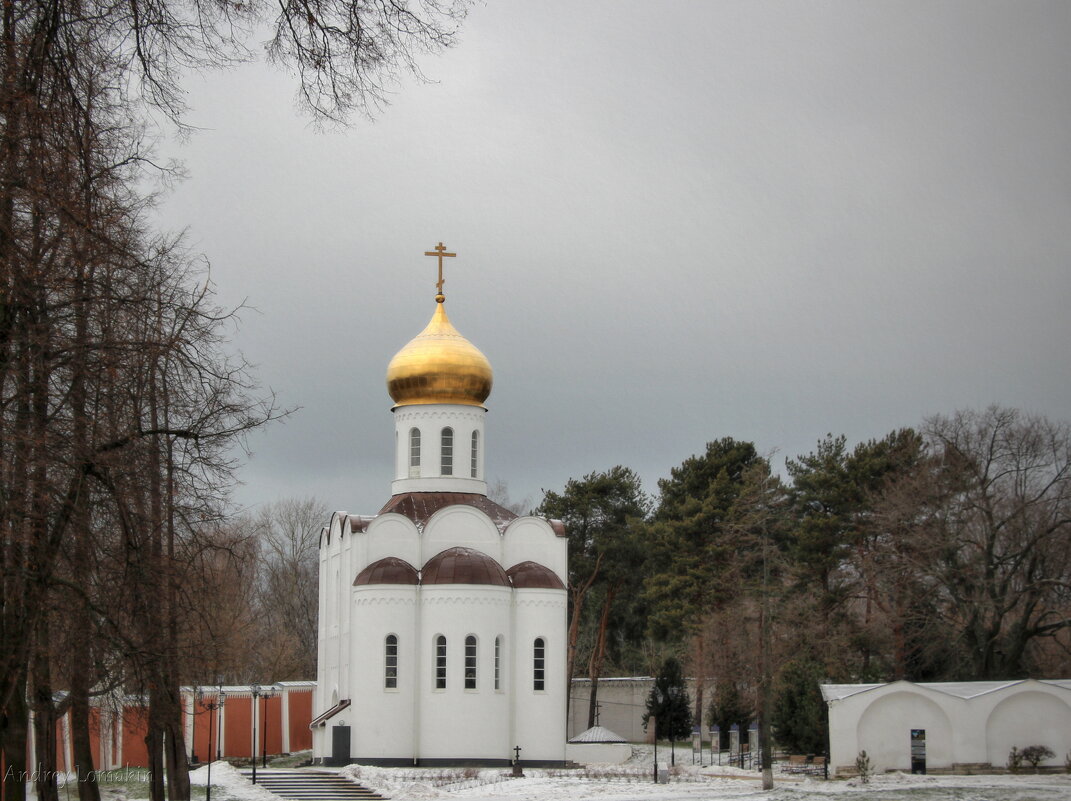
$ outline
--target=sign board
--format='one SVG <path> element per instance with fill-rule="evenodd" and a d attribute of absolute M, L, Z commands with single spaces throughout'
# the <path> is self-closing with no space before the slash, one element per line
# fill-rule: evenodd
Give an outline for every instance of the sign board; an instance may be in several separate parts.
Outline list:
<path fill-rule="evenodd" d="M 926 731 L 923 729 L 912 729 L 910 742 L 911 752 L 911 770 L 912 774 L 926 774 Z"/>

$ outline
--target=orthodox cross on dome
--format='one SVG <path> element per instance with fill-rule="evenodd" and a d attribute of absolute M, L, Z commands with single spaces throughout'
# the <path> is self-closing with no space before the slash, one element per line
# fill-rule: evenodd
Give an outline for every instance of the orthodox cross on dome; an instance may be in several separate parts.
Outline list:
<path fill-rule="evenodd" d="M 433 251 L 425 252 L 425 256 L 438 257 L 438 280 L 436 284 L 437 290 L 436 300 L 441 303 L 445 299 L 442 290 L 444 282 L 443 273 L 443 257 L 456 257 L 456 253 L 447 252 L 445 247 L 441 241 L 440 241 Z"/>

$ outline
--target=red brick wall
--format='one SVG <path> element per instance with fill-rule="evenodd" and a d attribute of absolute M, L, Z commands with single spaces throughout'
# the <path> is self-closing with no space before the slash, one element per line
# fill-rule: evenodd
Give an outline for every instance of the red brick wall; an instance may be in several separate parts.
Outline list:
<path fill-rule="evenodd" d="M 268 755 L 279 755 L 282 750 L 282 740 L 281 697 L 277 695 L 266 700 L 258 700 L 258 713 L 257 718 L 261 741 L 260 749 L 263 754 L 265 745 Z M 265 722 L 267 722 L 266 741 L 265 738 Z"/>
<path fill-rule="evenodd" d="M 312 702 L 313 694 L 311 689 L 307 691 L 295 691 L 291 690 L 288 694 L 289 702 L 289 721 L 290 751 L 294 752 L 312 749 L 312 733 L 309 727 L 312 717 Z"/>
<path fill-rule="evenodd" d="M 251 696 L 241 696 L 233 695 L 226 698 L 225 708 L 224 757 L 247 757 L 251 756 L 252 734 L 251 705 Z"/>
<path fill-rule="evenodd" d="M 192 748 L 199 761 L 203 763 L 214 759 L 217 751 L 218 717 L 218 711 L 212 711 L 203 704 L 197 702 L 195 697 L 194 702 L 194 718 L 192 736 Z M 214 693 L 205 695 L 205 703 L 215 703 L 216 697 Z M 208 749 L 211 744 L 211 753 Z"/>
<path fill-rule="evenodd" d="M 123 734 L 122 765 L 134 767 L 148 767 L 147 747 L 145 741 L 147 730 L 147 710 L 139 707 L 125 707 L 123 711 Z"/>

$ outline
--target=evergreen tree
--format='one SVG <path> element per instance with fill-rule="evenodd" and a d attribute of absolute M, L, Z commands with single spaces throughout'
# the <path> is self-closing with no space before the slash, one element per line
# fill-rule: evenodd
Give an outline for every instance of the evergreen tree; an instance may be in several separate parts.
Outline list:
<path fill-rule="evenodd" d="M 736 723 L 744 729 L 752 717 L 752 710 L 740 690 L 736 682 L 728 679 L 720 679 L 717 683 L 713 699 L 707 710 L 707 725 L 719 727 L 723 741 L 727 738 L 730 727 Z"/>
<path fill-rule="evenodd" d="M 581 479 L 570 479 L 561 493 L 547 491 L 535 514 L 562 520 L 568 533 L 570 619 L 567 664 L 569 677 L 577 676 L 579 643 L 588 639 L 591 643 L 587 666 L 592 685 L 589 706 L 589 726 L 594 724 L 598 680 L 618 622 L 634 605 L 622 588 L 643 574 L 645 521 L 650 509 L 650 500 L 643 492 L 639 477 L 629 468 L 616 466 L 606 471 L 590 473 Z M 634 632 L 642 628 L 634 624 L 620 627 Z"/>
<path fill-rule="evenodd" d="M 690 701 L 680 664 L 677 659 L 670 657 L 664 662 L 648 697 L 643 722 L 645 731 L 652 716 L 656 717 L 655 732 L 656 739 L 680 740 L 690 735 L 692 728 L 692 716 L 690 708 Z"/>
<path fill-rule="evenodd" d="M 792 753 L 803 754 L 826 754 L 828 738 L 827 710 L 819 686 L 823 679 L 822 667 L 810 659 L 799 659 L 786 664 L 778 678 L 771 722 L 775 737 L 780 746 Z"/>
<path fill-rule="evenodd" d="M 753 444 L 725 438 L 708 444 L 705 455 L 691 457 L 671 471 L 671 478 L 658 481 L 661 495 L 651 532 L 652 568 L 645 585 L 645 594 L 651 605 L 651 631 L 656 637 L 677 640 L 685 631 L 695 631 L 703 612 L 726 602 L 736 589 L 726 580 L 721 568 L 730 562 L 737 546 L 726 525 L 726 518 L 741 489 L 747 469 L 760 459 Z"/>

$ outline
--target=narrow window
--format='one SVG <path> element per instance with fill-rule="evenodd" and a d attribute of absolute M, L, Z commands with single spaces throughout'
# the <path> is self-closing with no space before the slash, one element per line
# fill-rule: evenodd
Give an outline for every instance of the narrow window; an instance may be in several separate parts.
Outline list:
<path fill-rule="evenodd" d="M 543 638 L 536 638 L 534 642 L 533 681 L 533 689 L 537 691 L 543 691 L 545 688 L 545 643 Z"/>
<path fill-rule="evenodd" d="M 420 429 L 413 427 L 409 433 L 409 477 L 414 478 L 420 476 Z"/>
<path fill-rule="evenodd" d="M 478 431 L 473 431 L 471 438 L 471 463 L 470 474 L 472 478 L 478 478 L 478 451 L 479 435 Z"/>
<path fill-rule="evenodd" d="M 436 640 L 435 684 L 435 689 L 446 689 L 446 684 L 447 645 L 445 636 L 439 635 Z"/>
<path fill-rule="evenodd" d="M 475 636 L 470 635 L 465 638 L 465 689 L 476 689 L 477 657 L 477 642 Z"/>
<path fill-rule="evenodd" d="M 446 476 L 453 474 L 453 429 L 449 427 L 442 429 L 441 438 L 441 475 Z"/>
<path fill-rule="evenodd" d="M 494 649 L 494 689 L 497 691 L 501 689 L 501 683 L 500 679 L 501 673 L 501 635 L 495 638 Z"/>
<path fill-rule="evenodd" d="M 398 675 L 397 671 L 398 665 L 398 639 L 396 635 L 391 634 L 386 637 L 385 644 L 385 688 L 390 689 L 397 689 L 397 685 Z"/>

